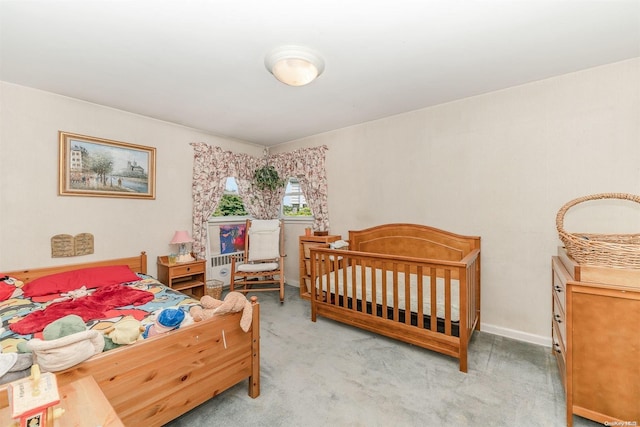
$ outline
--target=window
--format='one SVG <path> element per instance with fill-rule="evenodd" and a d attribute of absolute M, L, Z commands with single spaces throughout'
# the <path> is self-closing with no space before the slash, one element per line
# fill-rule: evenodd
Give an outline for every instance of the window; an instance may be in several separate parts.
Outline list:
<path fill-rule="evenodd" d="M 311 209 L 308 206 L 305 198 L 300 186 L 299 180 L 296 178 L 290 178 L 285 189 L 285 194 L 283 199 L 282 214 L 285 217 L 312 217 Z"/>
<path fill-rule="evenodd" d="M 222 218 L 228 219 L 230 217 L 246 217 L 249 215 L 239 194 L 237 184 L 234 177 L 228 177 L 226 181 L 224 193 L 215 211 L 212 215 L 211 219 L 215 221 Z M 312 218 L 312 213 L 301 190 L 300 184 L 297 178 L 290 178 L 287 183 L 283 200 L 282 209 L 282 216 L 285 218 Z"/>
<path fill-rule="evenodd" d="M 234 216 L 239 217 L 249 215 L 245 208 L 241 197 L 239 196 L 237 184 L 234 177 L 228 177 L 226 181 L 224 193 L 219 204 L 211 217 L 225 217 Z"/>

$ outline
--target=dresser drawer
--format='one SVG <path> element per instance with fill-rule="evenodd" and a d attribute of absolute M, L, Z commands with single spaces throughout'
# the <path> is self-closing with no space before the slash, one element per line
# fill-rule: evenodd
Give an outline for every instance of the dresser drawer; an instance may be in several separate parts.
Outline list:
<path fill-rule="evenodd" d="M 553 280 L 553 290 L 554 298 L 556 298 L 561 307 L 563 312 L 566 311 L 565 302 L 566 290 L 566 286 L 560 278 L 556 271 L 554 269 Z"/>
<path fill-rule="evenodd" d="M 558 330 L 560 340 L 564 347 L 566 347 L 566 320 L 565 313 L 562 307 L 559 303 L 556 296 L 554 294 L 553 304 L 553 308 L 552 312 L 553 320 L 554 327 Z"/>
<path fill-rule="evenodd" d="M 181 276 L 202 273 L 205 271 L 205 263 L 194 263 L 182 266 L 178 265 L 172 268 L 171 272 L 173 277 L 179 277 Z"/>
<path fill-rule="evenodd" d="M 552 349 L 556 359 L 563 386 L 566 392 L 566 354 L 565 347 L 557 329 L 557 324 L 554 320 L 552 330 Z"/>

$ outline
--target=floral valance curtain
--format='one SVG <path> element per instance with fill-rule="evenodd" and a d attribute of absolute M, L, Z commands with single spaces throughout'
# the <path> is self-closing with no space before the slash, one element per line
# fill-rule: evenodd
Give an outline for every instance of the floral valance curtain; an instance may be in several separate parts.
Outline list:
<path fill-rule="evenodd" d="M 207 231 L 208 219 L 215 210 L 224 192 L 227 177 L 232 176 L 236 178 L 239 193 L 248 211 L 252 217 L 259 219 L 278 218 L 280 211 L 280 204 L 285 191 L 285 187 L 273 192 L 259 190 L 251 184 L 255 170 L 265 165 L 265 161 L 274 166 L 281 178 L 298 177 L 301 188 L 314 215 L 314 230 L 329 230 L 329 224 L 327 202 L 327 185 L 325 168 L 326 146 L 301 149 L 292 152 L 259 158 L 240 153 L 236 154 L 218 147 L 202 143 L 192 143 L 194 155 L 192 190 L 193 204 L 193 251 L 201 258 L 206 257 Z"/>

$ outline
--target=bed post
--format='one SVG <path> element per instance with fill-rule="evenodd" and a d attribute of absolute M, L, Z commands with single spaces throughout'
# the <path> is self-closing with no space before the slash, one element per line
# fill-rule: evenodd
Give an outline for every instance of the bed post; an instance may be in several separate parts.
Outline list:
<path fill-rule="evenodd" d="M 252 347 L 251 356 L 251 376 L 249 377 L 248 392 L 250 397 L 255 398 L 259 396 L 260 392 L 260 313 L 258 300 L 255 295 L 250 298 L 252 306 L 251 347 Z"/>
<path fill-rule="evenodd" d="M 147 274 L 147 255 L 145 251 L 141 251 L 140 258 L 140 263 L 141 265 L 140 270 L 139 272 L 143 274 Z"/>

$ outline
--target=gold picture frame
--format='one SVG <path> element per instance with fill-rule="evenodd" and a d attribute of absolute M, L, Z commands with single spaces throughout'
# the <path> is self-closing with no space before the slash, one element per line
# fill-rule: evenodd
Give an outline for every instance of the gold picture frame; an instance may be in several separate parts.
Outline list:
<path fill-rule="evenodd" d="M 105 197 L 155 199 L 155 176 L 156 148 L 59 131 L 59 195 L 70 196 Z"/>

